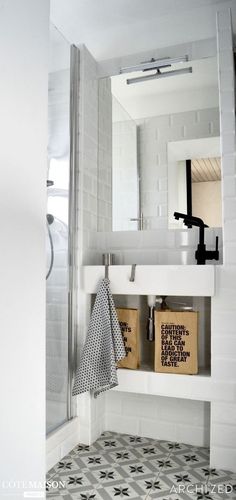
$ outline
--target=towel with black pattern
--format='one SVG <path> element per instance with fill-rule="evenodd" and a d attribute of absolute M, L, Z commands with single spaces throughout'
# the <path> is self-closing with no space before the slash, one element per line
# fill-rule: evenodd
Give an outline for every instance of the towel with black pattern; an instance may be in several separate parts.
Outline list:
<path fill-rule="evenodd" d="M 95 301 L 81 358 L 75 377 L 72 394 L 74 396 L 89 391 L 94 391 L 94 396 L 97 397 L 97 395 L 118 385 L 117 371 L 116 364 L 126 356 L 125 348 L 113 298 L 110 289 L 109 280 L 105 278 L 101 280 Z"/>

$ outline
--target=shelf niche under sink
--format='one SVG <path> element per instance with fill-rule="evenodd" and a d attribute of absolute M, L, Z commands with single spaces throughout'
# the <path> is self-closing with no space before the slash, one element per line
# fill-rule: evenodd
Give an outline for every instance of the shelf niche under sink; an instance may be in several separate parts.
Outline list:
<path fill-rule="evenodd" d="M 205 401 L 211 401 L 214 395 L 214 389 L 212 385 L 211 372 L 211 297 L 168 296 L 169 304 L 173 303 L 180 302 L 193 307 L 194 310 L 199 312 L 198 349 L 198 374 L 194 375 L 185 374 L 163 373 L 154 372 L 154 342 L 147 341 L 146 326 L 148 315 L 148 307 L 147 296 L 141 295 L 123 295 L 119 294 L 113 296 L 116 308 L 132 308 L 139 309 L 140 313 L 140 367 L 136 370 L 124 368 L 118 368 L 118 377 L 119 385 L 111 391 L 127 392 L 139 394 L 146 394 Z M 96 296 L 92 293 L 92 298 L 91 305 L 93 305 Z"/>
<path fill-rule="evenodd" d="M 208 297 L 190 297 L 168 296 L 167 301 L 174 304 L 180 303 L 192 307 L 194 310 L 199 312 L 198 346 L 198 360 L 199 374 L 210 375 L 211 348 L 210 350 L 211 340 L 210 341 L 211 324 L 211 299 Z M 121 308 L 132 308 L 139 309 L 140 315 L 140 359 L 141 361 L 139 371 L 146 372 L 154 372 L 154 352 L 155 342 L 151 342 L 147 340 L 146 328 L 148 315 L 148 307 L 147 296 L 127 295 L 113 295 L 116 307 Z M 171 376 L 175 374 L 167 374 Z M 179 378 L 180 374 L 176 374 Z M 193 375 L 187 375 L 191 377 Z"/>

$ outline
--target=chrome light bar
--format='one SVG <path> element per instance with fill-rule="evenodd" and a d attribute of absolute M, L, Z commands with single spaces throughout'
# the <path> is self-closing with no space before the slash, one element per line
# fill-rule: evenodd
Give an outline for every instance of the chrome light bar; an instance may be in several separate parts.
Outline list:
<path fill-rule="evenodd" d="M 143 76 L 135 78 L 127 79 L 126 83 L 129 85 L 130 84 L 132 84 L 142 82 L 149 80 L 151 80 L 169 77 L 170 76 L 175 76 L 183 74 L 192 73 L 192 67 L 187 67 L 189 68 L 178 69 L 180 70 L 167 71 L 162 73 L 158 71 L 155 74 Z"/>
<path fill-rule="evenodd" d="M 133 72 L 138 71 L 142 71 L 160 68 L 167 66 L 167 67 L 173 64 L 178 63 L 188 62 L 188 56 L 187 55 L 183 56 L 174 58 L 166 58 L 154 60 L 153 58 L 152 60 L 133 66 L 125 67 L 120 69 L 120 74 Z"/>

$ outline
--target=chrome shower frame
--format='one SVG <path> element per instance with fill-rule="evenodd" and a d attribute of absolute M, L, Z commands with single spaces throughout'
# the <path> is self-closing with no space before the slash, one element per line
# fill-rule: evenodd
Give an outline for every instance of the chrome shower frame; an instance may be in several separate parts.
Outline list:
<path fill-rule="evenodd" d="M 68 295 L 68 370 L 67 403 L 67 417 L 69 421 L 75 416 L 74 412 L 72 394 L 72 387 L 75 369 L 77 346 L 77 279 L 76 275 L 77 261 L 76 247 L 77 245 L 77 203 L 78 183 L 77 153 L 78 107 L 79 71 L 79 61 L 80 57 L 79 50 L 76 46 L 72 45 L 70 55 L 70 173 L 69 196 L 68 242 L 68 266 L 69 272 Z"/>

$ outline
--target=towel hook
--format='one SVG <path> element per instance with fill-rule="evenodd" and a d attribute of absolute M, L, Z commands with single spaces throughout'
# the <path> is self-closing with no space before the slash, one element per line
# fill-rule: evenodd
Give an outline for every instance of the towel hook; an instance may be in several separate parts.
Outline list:
<path fill-rule="evenodd" d="M 130 282 L 134 282 L 135 280 L 136 264 L 132 264 L 131 271 Z"/>
<path fill-rule="evenodd" d="M 109 279 L 109 266 L 107 263 L 105 266 L 105 279 Z"/>

